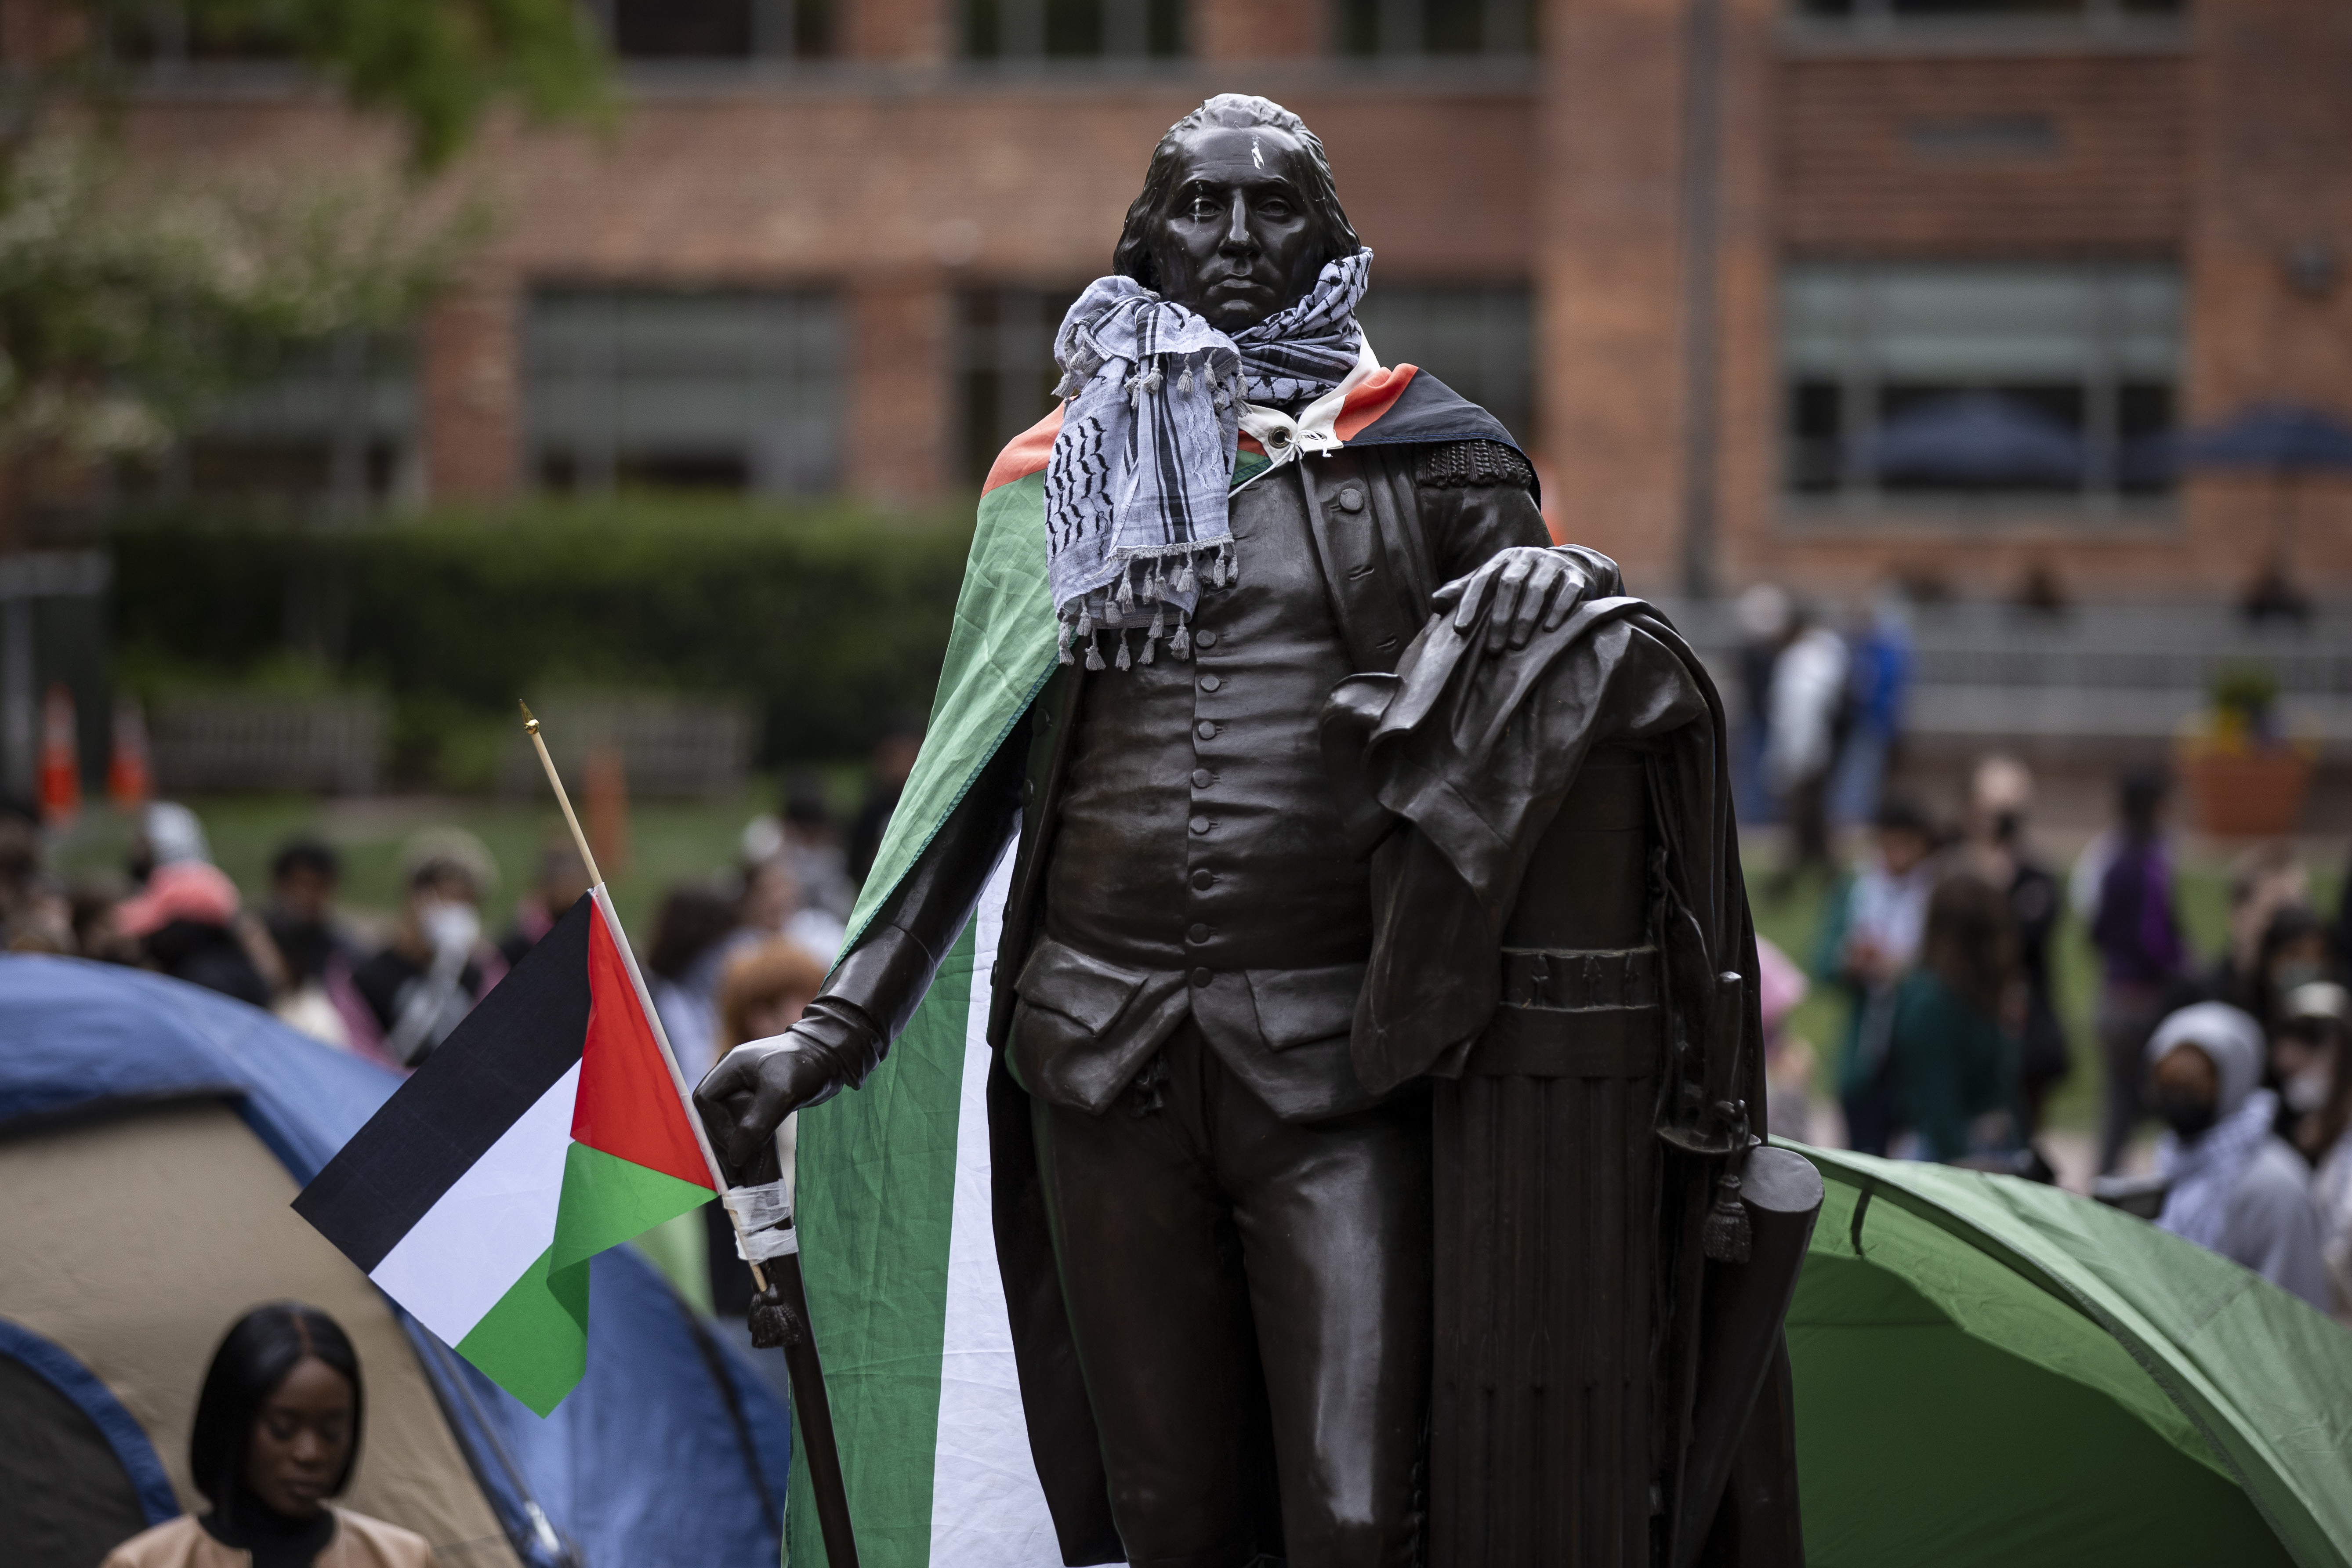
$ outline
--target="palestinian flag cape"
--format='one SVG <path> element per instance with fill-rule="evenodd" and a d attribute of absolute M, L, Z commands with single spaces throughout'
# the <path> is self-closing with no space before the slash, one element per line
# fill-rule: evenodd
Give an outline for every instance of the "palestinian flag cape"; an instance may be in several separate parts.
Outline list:
<path fill-rule="evenodd" d="M 863 1088 L 802 1114 L 797 1146 L 796 1217 L 814 1330 L 822 1354 L 862 1561 L 869 1568 L 1055 1568 L 1065 1561 L 1028 1439 L 992 1219 L 986 1028 L 992 964 L 1011 872 L 1010 845 L 976 911 L 884 1066 Z M 853 945 L 1056 668 L 1056 626 L 1048 592 L 1043 505 L 1045 472 L 1060 410 L 1008 445 L 988 476 L 928 734 L 850 921 Z M 1410 364 L 1369 376 L 1346 401 L 1336 431 L 1349 447 L 1481 439 L 1517 445 L 1494 417 Z M 798 1442 L 786 1527 L 790 1562 L 824 1561 Z"/>
<path fill-rule="evenodd" d="M 407 1311 L 538 1415 L 547 1415 L 584 1373 L 590 1258 L 714 1196 L 700 1131 L 684 1111 L 683 1088 L 604 886 L 580 899 L 298 1196 L 293 1206 Z"/>

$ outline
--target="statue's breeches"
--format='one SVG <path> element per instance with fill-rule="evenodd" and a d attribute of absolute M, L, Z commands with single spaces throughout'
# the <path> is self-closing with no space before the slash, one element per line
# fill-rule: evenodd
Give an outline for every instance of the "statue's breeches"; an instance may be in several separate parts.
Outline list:
<path fill-rule="evenodd" d="M 1330 1121 L 1283 1122 L 1238 1081 L 1188 1021 L 1164 1047 L 1162 1064 L 1100 1116 L 1037 1102 L 1033 1126 L 1072 1331 L 1107 1459 L 1114 1516 L 1133 1563 L 1240 1568 L 1263 1552 L 1285 1556 L 1293 1568 L 1403 1568 L 1414 1561 L 1418 1533 L 1416 1482 L 1429 1386 L 1431 1234 L 1428 1104 L 1417 1094 Z"/>

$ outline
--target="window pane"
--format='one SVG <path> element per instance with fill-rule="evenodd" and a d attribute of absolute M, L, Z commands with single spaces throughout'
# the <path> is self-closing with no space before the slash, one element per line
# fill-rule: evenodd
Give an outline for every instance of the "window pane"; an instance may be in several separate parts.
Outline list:
<path fill-rule="evenodd" d="M 551 487 L 600 489 L 617 484 L 810 493 L 830 489 L 835 479 L 839 441 L 840 324 L 830 295 L 792 292 L 546 289 L 532 296 L 525 326 L 527 423 L 534 468 Z"/>
<path fill-rule="evenodd" d="M 125 477 L 136 491 L 344 510 L 359 509 L 391 497 L 413 469 L 415 451 L 416 402 L 412 342 L 405 334 L 353 334 L 286 350 L 275 373 L 236 392 L 210 412 L 189 434 L 180 451 L 152 472 Z"/>
<path fill-rule="evenodd" d="M 2184 8 L 2183 0 L 1786 0 L 1790 13 L 1802 17 L 1856 21 L 1874 26 L 1909 19 L 1945 25 L 1979 20 L 1996 25 L 2010 20 L 2043 21 L 2053 20 L 2099 21 L 2116 10 L 2135 17 L 2164 18 L 2179 16 Z"/>
<path fill-rule="evenodd" d="M 1336 12 L 1334 35 L 1337 52 L 1347 56 L 1402 58 L 1528 54 L 1531 50 L 1536 11 L 1530 0 L 1341 0 Z"/>
<path fill-rule="evenodd" d="M 742 58 L 751 55 L 753 0 L 613 0 L 613 42 L 615 54 L 631 58 Z"/>
<path fill-rule="evenodd" d="M 965 58 L 1016 60 L 1039 58 L 1171 58 L 1183 54 L 1183 0 L 960 0 L 958 12 L 962 51 Z"/>
<path fill-rule="evenodd" d="M 967 482 L 981 483 L 1004 445 L 1051 411 L 1059 374 L 1052 360 L 1052 340 L 1077 291 L 1008 288 L 967 291 L 959 298 L 956 358 L 961 427 L 961 468 Z"/>
<path fill-rule="evenodd" d="M 2177 268 L 2162 265 L 1902 264 L 1801 264 L 1785 270 L 1780 291 L 1784 400 L 1784 485 L 1794 492 L 2005 493 L 2044 498 L 2156 493 L 2169 487 L 2168 449 L 2179 353 L 2180 289 Z"/>
<path fill-rule="evenodd" d="M 1415 363 L 1494 415 L 1525 444 L 1532 438 L 1533 418 L 1530 293 L 1524 284 L 1454 287 L 1376 284 L 1366 294 L 1358 314 L 1365 332 L 1383 364 Z"/>

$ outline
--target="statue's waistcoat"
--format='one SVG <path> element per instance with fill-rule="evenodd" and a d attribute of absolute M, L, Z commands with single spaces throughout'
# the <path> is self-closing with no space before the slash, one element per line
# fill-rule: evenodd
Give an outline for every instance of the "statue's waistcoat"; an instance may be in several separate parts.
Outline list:
<path fill-rule="evenodd" d="M 1033 1093 L 1100 1109 L 1189 1012 L 1226 1063 L 1281 1114 L 1323 1116 L 1370 1103 L 1348 1063 L 1347 1037 L 1372 935 L 1368 869 L 1349 854 L 1318 741 L 1317 720 L 1329 690 L 1352 669 L 1322 576 L 1297 476 L 1279 469 L 1233 498 L 1238 582 L 1204 591 L 1193 621 L 1194 657 L 1091 674 L 1079 703 L 1045 885 L 1045 931 L 1016 986 L 1024 1005 L 1011 1044 L 1013 1065 Z"/>

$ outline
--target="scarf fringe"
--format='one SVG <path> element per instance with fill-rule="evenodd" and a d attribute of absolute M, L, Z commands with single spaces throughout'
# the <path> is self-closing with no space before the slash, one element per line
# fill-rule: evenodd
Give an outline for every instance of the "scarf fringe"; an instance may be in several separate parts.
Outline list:
<path fill-rule="evenodd" d="M 1181 597 L 1193 594 L 1197 583 L 1221 587 L 1238 583 L 1238 567 L 1231 540 L 1136 552 L 1123 563 L 1119 578 L 1069 605 L 1059 619 L 1057 658 L 1062 665 L 1077 664 L 1076 647 L 1085 645 L 1085 668 L 1110 668 L 1099 648 L 1102 632 L 1114 630 L 1119 644 L 1114 667 L 1128 670 L 1134 663 L 1153 664 L 1163 640 L 1171 657 L 1181 661 L 1192 658 L 1190 615 Z M 1139 653 L 1127 642 L 1130 616 L 1140 602 L 1152 605 L 1151 621 L 1141 631 Z M 1170 630 L 1167 611 L 1176 609 L 1175 626 Z M 1175 558 L 1176 574 L 1171 578 L 1167 563 Z"/>

